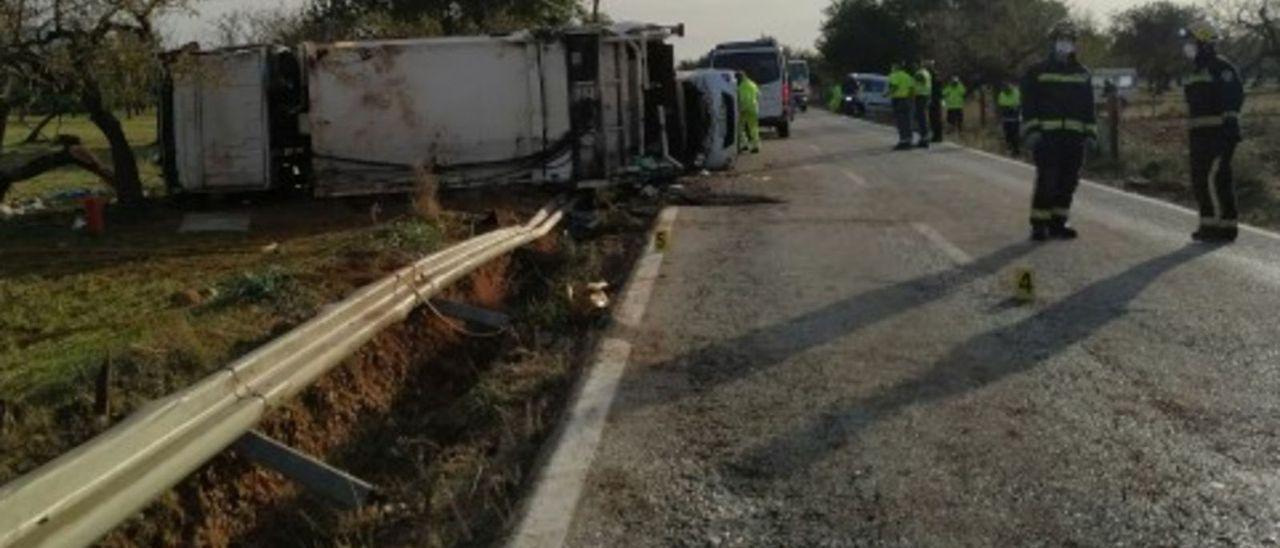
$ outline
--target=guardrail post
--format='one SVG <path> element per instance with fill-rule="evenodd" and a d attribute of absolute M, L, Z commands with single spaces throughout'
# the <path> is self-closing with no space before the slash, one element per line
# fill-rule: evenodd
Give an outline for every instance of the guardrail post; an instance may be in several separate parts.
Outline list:
<path fill-rule="evenodd" d="M 1113 92 L 1108 95 L 1109 135 L 1111 147 L 1110 152 L 1112 160 L 1119 162 L 1120 156 L 1120 128 L 1121 106 L 1121 99 L 1118 93 Z"/>
<path fill-rule="evenodd" d="M 109 418 L 111 407 L 112 360 L 110 354 L 108 353 L 100 368 L 96 378 L 94 411 L 97 416 L 101 418 Z"/>
<path fill-rule="evenodd" d="M 362 507 L 375 490 L 373 485 L 255 431 L 249 431 L 232 446 L 237 452 L 258 464 L 274 470 L 338 506 L 348 510 Z"/>
<path fill-rule="evenodd" d="M 485 309 L 454 301 L 439 299 L 430 299 L 431 306 L 444 315 L 470 323 L 477 324 L 494 329 L 505 329 L 510 326 L 511 320 L 509 316 L 500 312 Z"/>

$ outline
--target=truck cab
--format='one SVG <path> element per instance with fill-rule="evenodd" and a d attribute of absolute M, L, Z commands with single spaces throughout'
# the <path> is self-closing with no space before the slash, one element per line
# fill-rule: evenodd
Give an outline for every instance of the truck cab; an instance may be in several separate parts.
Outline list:
<path fill-rule="evenodd" d="M 806 112 L 811 94 L 811 88 L 810 68 L 806 60 L 792 60 L 788 62 L 788 71 L 792 93 L 792 102 L 794 106 L 802 112 Z"/>

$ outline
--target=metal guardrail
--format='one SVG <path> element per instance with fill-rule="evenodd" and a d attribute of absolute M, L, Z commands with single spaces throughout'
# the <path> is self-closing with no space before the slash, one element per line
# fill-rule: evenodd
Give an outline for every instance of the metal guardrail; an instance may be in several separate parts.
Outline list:
<path fill-rule="evenodd" d="M 420 260 L 326 308 L 318 316 L 184 390 L 148 404 L 117 425 L 62 456 L 0 488 L 0 546 L 80 546 L 92 543 L 249 432 L 271 410 L 306 388 L 387 327 L 401 321 L 424 300 L 489 261 L 548 234 L 562 220 L 568 205 L 560 201 L 544 208 L 523 226 L 503 228 L 471 239 Z"/>

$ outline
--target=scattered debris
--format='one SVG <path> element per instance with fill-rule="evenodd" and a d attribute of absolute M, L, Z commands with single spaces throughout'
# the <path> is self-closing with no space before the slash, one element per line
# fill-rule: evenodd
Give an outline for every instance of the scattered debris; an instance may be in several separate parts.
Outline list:
<path fill-rule="evenodd" d="M 576 314 L 587 315 L 608 308 L 610 299 L 606 292 L 609 286 L 608 282 L 600 281 L 580 285 L 576 287 L 572 285 L 566 285 L 566 295 Z"/>
<path fill-rule="evenodd" d="M 198 291 L 194 289 L 185 289 L 172 294 L 169 301 L 176 307 L 190 307 L 197 306 L 205 302 L 204 296 Z"/>
<path fill-rule="evenodd" d="M 590 293 L 590 302 L 598 309 L 604 309 L 609 306 L 610 300 L 605 291 L 610 285 L 606 282 L 602 281 L 593 283 L 587 285 L 587 288 Z"/>
<path fill-rule="evenodd" d="M 84 217 L 77 215 L 73 221 L 71 226 L 71 230 L 75 231 L 79 231 L 84 229 L 88 225 Z"/>
<path fill-rule="evenodd" d="M 250 215 L 243 213 L 186 213 L 178 232 L 185 233 L 216 232 L 248 232 L 250 223 Z"/>
<path fill-rule="evenodd" d="M 266 245 L 261 248 L 260 251 L 265 254 L 270 254 L 277 253 L 280 248 L 280 244 L 277 242 L 273 242 Z"/>
<path fill-rule="evenodd" d="M 206 303 L 214 300 L 219 296 L 219 291 L 215 288 L 210 287 L 200 290 L 200 295 Z"/>

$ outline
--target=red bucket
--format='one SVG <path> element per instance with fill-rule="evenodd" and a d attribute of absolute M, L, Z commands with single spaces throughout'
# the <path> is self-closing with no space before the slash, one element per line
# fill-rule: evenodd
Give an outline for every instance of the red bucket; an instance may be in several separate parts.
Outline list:
<path fill-rule="evenodd" d="M 105 231 L 105 212 L 106 200 L 100 197 L 92 196 L 84 199 L 83 204 L 86 223 L 86 228 L 89 233 L 95 235 L 102 235 Z"/>

